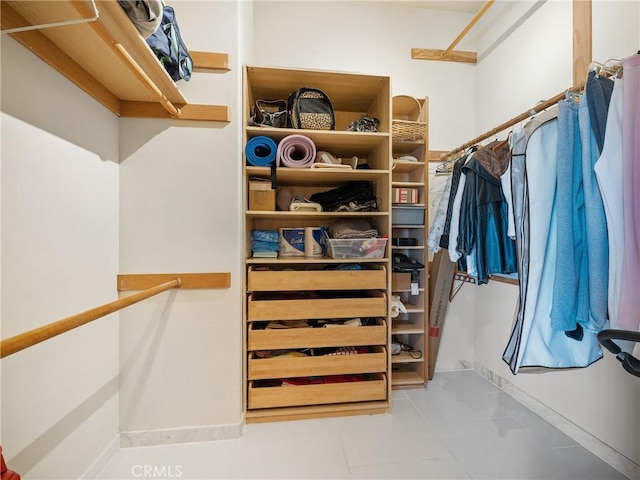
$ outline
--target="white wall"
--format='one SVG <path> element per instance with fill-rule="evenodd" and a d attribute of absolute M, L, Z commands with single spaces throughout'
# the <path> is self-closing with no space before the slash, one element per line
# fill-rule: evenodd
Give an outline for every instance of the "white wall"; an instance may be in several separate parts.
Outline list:
<path fill-rule="evenodd" d="M 472 113 L 476 98 L 474 67 L 468 64 L 445 62 L 433 62 L 411 59 L 411 48 L 445 49 L 473 15 L 455 12 L 435 11 L 383 2 L 343 1 L 338 2 L 258 0 L 255 4 L 254 36 L 255 40 L 253 64 L 260 65 L 356 72 L 391 76 L 392 95 L 428 96 L 430 104 L 430 149 L 443 150 L 475 133 L 475 120 Z"/>
<path fill-rule="evenodd" d="M 118 119 L 9 37 L 2 36 L 2 115 L 1 119 L 2 213 L 1 270 L 2 278 L 2 338 L 6 338 L 117 299 L 115 278 L 118 272 L 118 186 L 117 165 Z M 7 464 L 26 478 L 78 478 L 118 436 L 118 314 L 112 315 L 3 359 L 1 363 L 2 379 L 1 443 Z"/>
<path fill-rule="evenodd" d="M 122 119 L 120 125 L 120 270 L 126 273 L 231 272 L 231 288 L 218 290 L 191 290 L 167 292 L 121 312 L 120 333 L 120 429 L 125 432 L 175 428 L 232 425 L 238 427 L 242 420 L 242 317 L 240 223 L 242 217 L 240 196 L 241 174 L 239 135 L 241 69 L 239 63 L 240 4 L 235 2 L 172 1 L 184 40 L 190 50 L 229 53 L 232 71 L 222 74 L 195 73 L 189 82 L 180 81 L 178 85 L 191 103 L 231 105 L 232 123 L 175 123 L 159 120 Z"/>

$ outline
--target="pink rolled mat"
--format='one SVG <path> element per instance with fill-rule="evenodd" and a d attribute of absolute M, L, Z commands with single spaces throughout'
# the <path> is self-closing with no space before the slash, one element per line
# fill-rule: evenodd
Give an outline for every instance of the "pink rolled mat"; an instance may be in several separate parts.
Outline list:
<path fill-rule="evenodd" d="M 276 165 L 297 168 L 310 168 L 315 161 L 316 153 L 316 147 L 313 141 L 306 136 L 294 134 L 283 138 L 278 145 L 277 152 Z"/>

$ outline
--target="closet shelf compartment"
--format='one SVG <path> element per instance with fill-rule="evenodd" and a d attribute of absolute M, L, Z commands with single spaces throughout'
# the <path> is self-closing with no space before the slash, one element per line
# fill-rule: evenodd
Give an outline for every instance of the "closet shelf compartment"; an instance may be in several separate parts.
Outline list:
<path fill-rule="evenodd" d="M 317 186 L 328 186 L 332 185 L 343 184 L 349 181 L 374 181 L 388 177 L 389 170 L 377 170 L 373 169 L 369 170 L 330 170 L 326 169 L 277 167 L 276 170 L 276 177 L 279 185 L 284 186 L 296 185 Z M 264 167 L 246 166 L 246 172 L 249 177 L 270 178 L 271 173 L 269 167 Z"/>
<path fill-rule="evenodd" d="M 119 4 L 115 1 L 97 0 L 98 18 L 82 23 L 10 33 L 12 37 L 108 109 L 118 116 L 185 119 L 230 122 L 230 111 L 228 106 L 218 105 L 190 105 Z M 2 0 L 0 16 L 3 30 L 63 21 L 91 19 L 95 15 L 91 2 L 65 0 L 41 2 Z M 168 102 L 181 111 L 173 116 L 162 105 Z M 202 68 L 212 68 L 209 53 L 201 52 L 205 63 Z"/>
<path fill-rule="evenodd" d="M 259 358 L 252 352 L 249 357 L 248 364 L 248 375 L 250 380 L 315 376 L 338 375 L 370 373 L 377 372 L 382 373 L 386 371 L 387 352 L 383 346 L 373 347 L 370 353 L 361 353 L 349 355 L 333 356 L 313 356 L 289 358 L 285 357 Z"/>
<path fill-rule="evenodd" d="M 351 346 L 386 345 L 387 328 L 386 323 L 383 319 L 377 319 L 377 325 L 361 326 L 349 326 L 314 328 L 264 329 L 256 329 L 254 324 L 249 331 L 248 350 L 268 350 Z"/>
<path fill-rule="evenodd" d="M 382 212 L 302 212 L 280 211 L 266 211 L 246 210 L 246 216 L 258 219 L 286 220 L 291 219 L 308 219 L 316 221 L 330 221 L 341 218 L 357 218 L 380 217 L 388 217 L 389 213 L 384 211 Z"/>
<path fill-rule="evenodd" d="M 422 387 L 424 384 L 424 374 L 419 371 L 424 368 L 423 365 L 414 363 L 410 364 L 405 364 L 395 363 L 392 368 L 393 384 L 394 388 L 401 388 L 411 386 Z"/>
<path fill-rule="evenodd" d="M 339 318 L 374 317 L 387 317 L 387 299 L 385 293 L 378 291 L 372 291 L 369 296 L 361 296 L 353 294 L 353 296 L 337 298 L 298 298 L 294 299 L 284 298 L 269 299 L 266 295 L 251 293 L 248 299 L 248 321 L 275 320 L 290 320 L 302 318 L 311 319 Z"/>
<path fill-rule="evenodd" d="M 255 258 L 251 257 L 246 259 L 246 265 L 268 265 L 272 266 L 285 265 L 320 264 L 351 264 L 388 262 L 389 258 L 379 259 L 366 258 L 354 259 L 332 259 L 328 257 L 291 257 L 269 258 Z"/>
<path fill-rule="evenodd" d="M 385 266 L 381 266 L 369 269 L 357 270 L 324 270 L 310 269 L 293 271 L 289 270 L 284 271 L 272 270 L 259 270 L 254 267 L 249 268 L 247 285 L 248 291 L 284 291 L 321 290 L 341 290 L 362 289 L 373 290 L 386 288 L 386 279 L 387 275 Z"/>
<path fill-rule="evenodd" d="M 399 354 L 391 356 L 393 364 L 400 363 L 424 363 L 424 356 L 417 358 L 412 357 L 408 352 L 404 351 Z"/>
<path fill-rule="evenodd" d="M 370 380 L 354 382 L 289 386 L 268 386 L 262 387 L 254 381 L 249 381 L 249 408 L 253 409 L 281 407 L 296 405 L 313 405 L 384 400 L 387 396 L 387 382 L 385 374 L 373 374 Z"/>

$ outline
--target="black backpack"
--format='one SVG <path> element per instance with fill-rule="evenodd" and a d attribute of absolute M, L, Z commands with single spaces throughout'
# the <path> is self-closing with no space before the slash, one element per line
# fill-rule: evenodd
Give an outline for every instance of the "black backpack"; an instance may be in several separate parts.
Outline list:
<path fill-rule="evenodd" d="M 298 129 L 325 130 L 335 130 L 335 116 L 333 106 L 329 97 L 321 90 L 314 88 L 305 87 L 297 90 L 290 95 L 287 102 L 288 108 L 290 127 Z"/>

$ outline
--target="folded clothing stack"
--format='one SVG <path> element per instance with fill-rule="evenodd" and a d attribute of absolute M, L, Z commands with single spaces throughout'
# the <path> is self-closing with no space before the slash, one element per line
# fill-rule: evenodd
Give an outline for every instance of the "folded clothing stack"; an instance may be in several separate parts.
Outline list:
<path fill-rule="evenodd" d="M 328 236 L 333 239 L 350 239 L 371 238 L 375 238 L 379 236 L 378 232 L 368 221 L 361 219 L 355 219 L 351 220 L 338 220 L 328 226 Z"/>
<path fill-rule="evenodd" d="M 270 254 L 277 257 L 277 253 L 280 249 L 280 236 L 278 230 L 252 230 L 252 248 L 254 256 L 259 256 L 262 254 Z"/>

